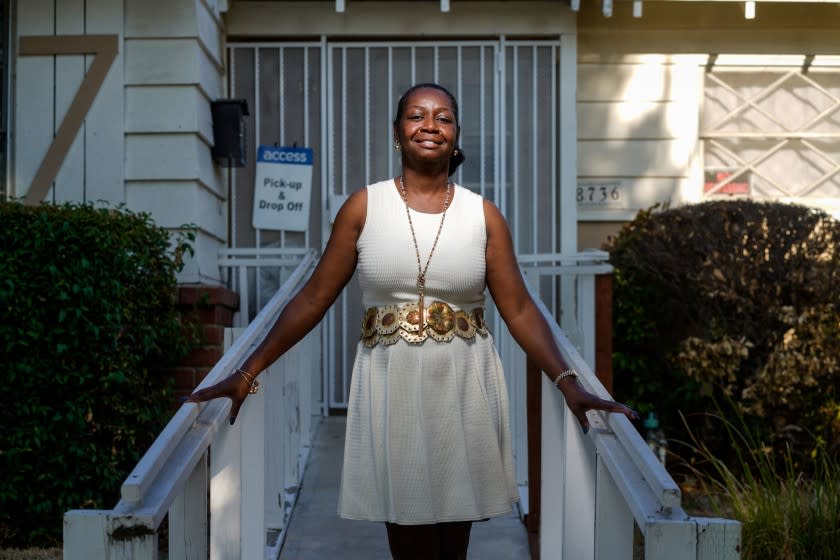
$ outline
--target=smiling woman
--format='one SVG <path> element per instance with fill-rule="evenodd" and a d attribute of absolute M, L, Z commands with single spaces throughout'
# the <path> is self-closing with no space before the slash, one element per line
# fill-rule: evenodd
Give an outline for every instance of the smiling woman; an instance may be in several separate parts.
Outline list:
<path fill-rule="evenodd" d="M 189 397 L 194 402 L 225 396 L 232 399 L 232 421 L 255 383 L 254 378 L 316 325 L 356 271 L 366 313 L 352 371 L 339 508 L 342 518 L 385 522 L 392 556 L 399 560 L 466 559 L 472 522 L 508 513 L 518 498 L 513 466 L 507 390 L 499 356 L 483 318 L 485 291 L 489 289 L 498 310 L 516 340 L 561 391 L 584 431 L 588 431 L 587 409 L 599 409 L 636 416 L 627 406 L 595 397 L 583 389 L 561 355 L 548 324 L 530 296 L 519 271 L 508 227 L 495 205 L 449 179 L 464 158 L 458 146 L 460 128 L 457 102 L 451 93 L 437 84 L 419 84 L 409 89 L 399 101 L 393 125 L 394 148 L 401 153 L 402 173 L 354 192 L 338 212 L 329 242 L 315 271 L 300 293 L 288 304 L 260 346 L 226 379 Z"/>
<path fill-rule="evenodd" d="M 424 83 L 413 86 L 402 96 L 398 104 L 396 117 L 394 121 L 395 150 L 399 151 L 403 149 L 403 139 L 401 138 L 400 121 L 404 119 L 412 123 L 419 124 L 421 129 L 423 120 L 426 116 L 441 124 L 437 127 L 443 130 L 440 137 L 419 131 L 419 137 L 415 140 L 429 150 L 435 150 L 439 146 L 451 154 L 449 158 L 448 176 L 452 175 L 460 164 L 466 159 L 463 150 L 456 146 L 460 130 L 457 100 L 449 91 L 435 83 Z M 438 93 L 438 99 L 433 102 L 429 102 L 428 106 L 414 105 L 406 107 L 407 101 L 411 93 L 421 89 L 426 89 Z M 451 147 L 444 145 L 445 138 L 451 135 L 454 129 L 454 136 Z M 416 127 L 409 127 L 408 131 L 414 130 Z M 404 158 L 408 155 L 404 152 Z"/>

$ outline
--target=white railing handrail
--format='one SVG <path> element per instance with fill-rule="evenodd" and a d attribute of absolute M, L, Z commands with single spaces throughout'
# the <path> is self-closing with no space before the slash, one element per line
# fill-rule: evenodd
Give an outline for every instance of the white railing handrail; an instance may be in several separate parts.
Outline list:
<path fill-rule="evenodd" d="M 645 536 L 645 557 L 650 560 L 734 560 L 740 557 L 741 525 L 730 519 L 691 517 L 681 508 L 681 490 L 625 415 L 596 411 L 587 412 L 591 430 L 583 435 L 562 396 L 545 376 L 540 376 L 535 393 L 529 387 L 529 399 L 539 395 L 541 415 L 537 422 L 540 436 L 539 465 L 534 475 L 540 504 L 534 511 L 539 522 L 541 557 L 546 559 L 579 558 L 606 560 L 628 560 L 633 557 L 633 521 Z M 586 390 L 604 399 L 613 400 L 593 371 L 596 352 L 593 341 L 596 330 L 593 312 L 596 298 L 595 275 L 612 272 L 605 253 L 597 250 L 578 254 L 528 255 L 519 258 L 533 299 L 548 322 L 564 360 L 579 373 L 579 381 Z M 558 311 L 569 334 L 559 325 L 541 297 L 538 286 L 558 292 L 562 300 Z M 576 333 L 580 338 L 580 350 L 571 340 Z M 512 342 L 505 339 L 499 341 L 510 350 Z M 525 370 L 533 372 L 535 366 L 529 362 Z M 541 279 L 555 279 L 547 283 Z"/>
<path fill-rule="evenodd" d="M 152 528 L 156 528 L 165 514 L 175 493 L 210 444 L 214 433 L 218 430 L 227 418 L 230 408 L 230 402 L 227 398 L 205 403 L 186 403 L 179 409 L 124 482 L 121 489 L 121 500 L 114 513 L 125 514 L 131 513 L 136 519 L 146 520 Z M 263 338 L 278 314 L 295 293 L 299 285 L 311 272 L 316 261 L 315 250 L 303 252 L 298 265 L 285 282 L 202 381 L 198 388 L 209 386 L 224 378 L 244 357 L 249 350 Z"/>
<path fill-rule="evenodd" d="M 679 487 L 655 456 L 627 418 L 619 414 L 608 414 L 598 411 L 589 411 L 591 436 L 608 469 L 624 495 L 638 523 L 641 527 L 650 516 L 685 516 L 680 507 L 681 493 Z M 529 287 L 536 303 L 548 321 L 554 337 L 567 364 L 579 373 L 579 380 L 586 390 L 602 398 L 613 400 L 609 393 L 553 318 L 537 294 Z M 644 480 L 647 486 L 639 487 L 637 480 Z"/>

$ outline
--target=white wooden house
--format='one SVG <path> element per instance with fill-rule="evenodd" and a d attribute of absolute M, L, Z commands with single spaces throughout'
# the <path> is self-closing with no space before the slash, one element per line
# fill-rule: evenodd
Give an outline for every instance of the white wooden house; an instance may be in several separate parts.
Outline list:
<path fill-rule="evenodd" d="M 199 227 L 196 256 L 181 276 L 184 282 L 227 283 L 218 255 L 220 247 L 320 246 L 342 195 L 394 171 L 396 157 L 387 150 L 394 100 L 409 83 L 436 79 L 456 91 L 463 106 L 467 163 L 457 179 L 495 200 L 508 215 L 522 254 L 594 247 L 637 211 L 660 201 L 689 202 L 716 195 L 792 200 L 840 212 L 838 87 L 840 9 L 836 2 L 598 1 L 311 2 L 220 0 L 3 0 L 3 189 L 8 196 L 25 197 L 40 170 L 38 199 L 104 201 L 151 212 L 159 223 L 172 229 L 189 222 Z M 315 149 L 313 210 L 307 235 L 259 231 L 250 226 L 253 186 L 253 148 L 261 143 L 309 145 Z M 228 97 L 248 99 L 249 166 L 230 172 L 213 164 L 210 100 Z M 86 74 L 99 55 L 101 76 Z"/>
<path fill-rule="evenodd" d="M 277 286 L 275 276 L 250 272 L 242 281 L 224 255 L 227 249 L 251 251 L 321 249 L 334 214 L 350 191 L 398 172 L 398 156 L 389 148 L 394 105 L 401 92 L 417 81 L 440 81 L 459 97 L 463 122 L 462 145 L 468 159 L 455 179 L 495 201 L 508 218 L 520 255 L 567 254 L 598 246 L 635 212 L 659 202 L 683 203 L 723 196 L 792 200 L 840 213 L 840 47 L 836 38 L 840 17 L 838 2 L 620 1 L 453 1 L 37 0 L 3 0 L 3 138 L 6 194 L 31 200 L 102 202 L 150 212 L 163 227 L 198 226 L 195 255 L 181 274 L 181 282 L 227 286 L 250 297 L 243 314 L 251 317 Z M 315 157 L 308 231 L 253 228 L 255 149 L 261 145 L 311 146 Z M 245 99 L 250 112 L 245 119 L 246 167 L 227 169 L 213 163 L 211 101 L 224 98 Z M 338 323 L 355 322 L 360 300 L 352 288 L 338 305 Z M 343 365 L 350 359 L 353 343 L 338 335 L 332 352 Z M 331 405 L 342 406 L 347 382 L 336 378 Z"/>
<path fill-rule="evenodd" d="M 197 226 L 196 252 L 180 276 L 183 283 L 227 286 L 249 296 L 240 308 L 244 320 L 254 315 L 284 278 L 253 264 L 322 248 L 336 209 L 350 192 L 368 183 L 398 173 L 398 157 L 391 149 L 390 123 L 399 93 L 418 81 L 439 81 L 459 97 L 466 162 L 454 179 L 495 201 L 509 220 L 519 254 L 536 274 L 558 274 L 562 265 L 603 259 L 603 255 L 576 256 L 579 250 L 597 246 L 637 211 L 659 202 L 687 203 L 721 195 L 797 201 L 840 213 L 840 1 L 557 0 L 489 1 L 75 0 L 2 0 L 2 103 L 0 119 L 4 195 L 38 201 L 86 201 L 150 212 L 158 223 L 174 230 L 188 223 Z M 309 227 L 304 232 L 252 227 L 256 148 L 261 145 L 312 147 L 314 159 Z M 324 331 L 322 353 L 332 373 L 311 390 L 324 410 L 344 406 L 360 302 L 352 286 L 336 307 Z M 233 169 L 214 164 L 212 100 L 245 99 L 250 113 L 245 118 L 246 166 Z M 591 367 L 595 351 L 589 328 L 593 305 L 577 287 L 538 280 L 534 284 L 575 312 L 559 320 Z M 650 503 L 679 508 L 678 492 L 639 455 L 637 464 L 659 502 L 627 499 L 626 506 L 641 527 Z M 596 442 L 589 465 L 622 465 L 622 458 Z M 146 481 L 124 490 L 124 510 L 156 483 L 154 468 Z M 625 549 L 626 541 L 595 533 L 602 550 Z M 524 385 L 512 382 L 512 397 L 524 401 Z M 184 414 L 182 436 L 199 413 Z M 560 437 L 550 453 L 562 454 L 568 444 Z M 626 490 L 618 477 L 609 491 L 617 496 Z M 619 444 L 632 432 L 605 424 L 603 430 L 620 430 Z M 666 546 L 658 557 L 699 558 L 703 555 L 668 555 Z M 524 425 L 513 426 L 524 450 Z M 524 451 L 517 468 L 526 480 Z M 159 511 L 146 519 L 155 529 Z M 192 494 L 202 496 L 200 479 Z M 574 522 L 562 534 L 575 534 Z"/>

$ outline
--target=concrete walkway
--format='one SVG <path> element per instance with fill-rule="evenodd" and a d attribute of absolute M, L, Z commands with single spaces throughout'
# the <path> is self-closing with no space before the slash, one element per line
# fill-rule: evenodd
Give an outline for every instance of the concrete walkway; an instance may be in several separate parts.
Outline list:
<path fill-rule="evenodd" d="M 379 523 L 345 520 L 336 515 L 344 443 L 345 417 L 331 417 L 322 420 L 304 478 L 301 491 L 280 556 L 280 560 L 362 559 L 367 560 L 390 559 L 384 525 Z M 514 512 L 507 516 L 473 524 L 469 554 L 470 560 L 529 560 L 527 531 Z"/>

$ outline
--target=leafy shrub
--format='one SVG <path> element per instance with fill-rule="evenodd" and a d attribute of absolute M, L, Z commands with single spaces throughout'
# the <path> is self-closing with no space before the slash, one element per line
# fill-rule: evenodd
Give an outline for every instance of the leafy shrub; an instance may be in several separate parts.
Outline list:
<path fill-rule="evenodd" d="M 60 538 L 63 511 L 75 508 L 111 507 L 117 500 L 120 483 L 161 428 L 171 409 L 171 382 L 159 372 L 187 349 L 187 334 L 180 323 L 175 307 L 176 273 L 181 265 L 181 255 L 190 249 L 191 232 L 175 241 L 174 252 L 168 232 L 152 224 L 149 215 L 69 204 L 29 207 L 6 201 L 0 204 L 0 341 L 4 381 L 4 404 L 0 409 L 0 473 L 0 542 L 8 546 L 36 542 L 42 545 Z"/>
<path fill-rule="evenodd" d="M 701 437 L 715 438 L 717 430 L 703 424 L 705 415 L 691 416 L 710 407 L 709 397 L 730 397 L 748 420 L 764 430 L 764 436 L 782 448 L 788 443 L 807 460 L 813 440 L 835 452 L 840 448 L 838 391 L 840 378 L 840 224 L 823 212 L 794 205 L 737 200 L 709 202 L 672 209 L 643 211 L 607 244 L 616 270 L 614 296 L 614 361 L 616 394 L 645 412 L 655 408 L 672 432 L 680 436 L 678 410 L 684 411 Z"/>

